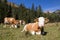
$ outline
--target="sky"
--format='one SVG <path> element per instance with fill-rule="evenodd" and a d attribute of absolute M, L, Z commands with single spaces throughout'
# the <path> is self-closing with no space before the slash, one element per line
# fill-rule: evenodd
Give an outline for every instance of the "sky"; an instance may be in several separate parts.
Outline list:
<path fill-rule="evenodd" d="M 25 5 L 25 7 L 30 8 L 32 7 L 32 3 L 34 3 L 34 7 L 36 7 L 40 5 L 42 9 L 44 12 L 47 11 L 53 12 L 54 11 L 58 9 L 60 9 L 60 0 L 6 0 L 9 2 L 16 3 L 14 4 L 20 5 L 21 3 Z"/>

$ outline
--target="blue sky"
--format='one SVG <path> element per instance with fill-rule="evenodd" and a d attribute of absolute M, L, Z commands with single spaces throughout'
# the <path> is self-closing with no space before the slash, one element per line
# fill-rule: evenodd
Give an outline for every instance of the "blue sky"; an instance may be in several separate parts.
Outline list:
<path fill-rule="evenodd" d="M 41 5 L 43 11 L 51 11 L 51 12 L 56 10 L 59 9 L 60 9 L 60 0 L 8 0 L 6 1 L 11 2 L 19 5 L 20 4 L 22 3 L 26 6 L 24 7 L 31 8 L 32 7 L 32 3 L 34 3 L 35 8 L 36 7 L 40 5 Z"/>

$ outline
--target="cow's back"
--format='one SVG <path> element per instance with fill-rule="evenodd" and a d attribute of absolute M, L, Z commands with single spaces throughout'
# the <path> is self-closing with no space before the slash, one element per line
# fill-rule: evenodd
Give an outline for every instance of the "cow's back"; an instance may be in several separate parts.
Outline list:
<path fill-rule="evenodd" d="M 27 31 L 31 31 L 32 29 L 32 23 L 28 23 L 30 24 L 26 24 L 26 27 Z"/>
<path fill-rule="evenodd" d="M 14 18 L 10 18 L 6 17 L 5 19 L 4 17 L 4 22 L 7 23 L 13 23 L 14 20 L 15 22 L 15 19 Z"/>
<path fill-rule="evenodd" d="M 38 27 L 38 23 L 30 23 L 29 25 L 28 23 L 26 29 L 29 31 L 39 31 Z"/>

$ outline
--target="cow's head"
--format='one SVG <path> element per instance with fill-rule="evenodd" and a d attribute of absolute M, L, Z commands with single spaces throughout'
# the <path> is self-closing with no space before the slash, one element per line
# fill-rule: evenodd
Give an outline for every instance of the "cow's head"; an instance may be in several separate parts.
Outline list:
<path fill-rule="evenodd" d="M 25 25 L 25 21 L 23 20 L 19 20 L 20 24 L 21 25 Z"/>
<path fill-rule="evenodd" d="M 45 24 L 49 22 L 49 19 L 47 18 L 42 17 L 42 19 L 40 16 L 40 20 L 43 20 Z M 36 18 L 35 20 L 34 18 L 34 22 L 39 22 L 39 18 Z"/>
<path fill-rule="evenodd" d="M 35 21 L 33 22 L 38 22 L 38 18 L 37 18 L 33 20 Z"/>
<path fill-rule="evenodd" d="M 45 18 L 45 24 L 49 22 L 49 19 L 47 18 Z"/>

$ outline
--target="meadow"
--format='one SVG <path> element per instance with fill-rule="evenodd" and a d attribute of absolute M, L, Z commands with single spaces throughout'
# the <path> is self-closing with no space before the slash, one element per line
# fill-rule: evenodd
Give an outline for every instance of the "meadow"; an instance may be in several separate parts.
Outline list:
<path fill-rule="evenodd" d="M 25 35 L 25 32 L 22 33 L 21 30 L 22 30 L 24 26 L 22 25 L 21 24 L 20 28 L 9 28 L 9 25 L 7 28 L 3 28 L 4 25 L 2 24 L 0 24 L 0 40 L 60 40 L 60 23 L 50 23 L 46 24 L 44 28 L 47 33 L 46 35 L 29 35 L 31 34 Z"/>

